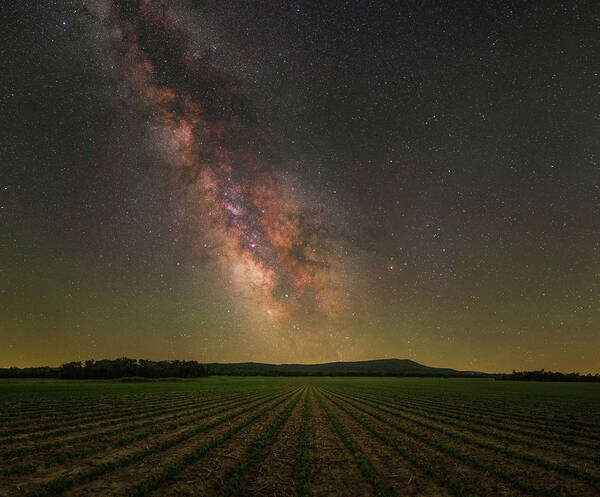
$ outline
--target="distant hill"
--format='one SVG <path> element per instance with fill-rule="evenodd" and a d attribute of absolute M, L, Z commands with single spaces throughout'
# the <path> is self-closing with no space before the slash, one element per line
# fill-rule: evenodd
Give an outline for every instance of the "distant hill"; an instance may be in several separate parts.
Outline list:
<path fill-rule="evenodd" d="M 386 359 L 350 362 L 336 362 L 317 364 L 269 364 L 249 362 L 243 363 L 219 363 L 201 364 L 195 361 L 153 361 L 141 359 L 133 359 L 124 357 L 119 359 L 88 360 L 84 362 L 76 361 L 64 364 L 59 367 L 0 368 L 0 378 L 52 378 L 75 379 L 110 379 L 127 377 L 146 378 L 194 378 L 208 376 L 363 376 L 457 377 L 495 377 L 495 375 L 471 371 L 460 371 L 448 368 L 432 368 L 407 359 Z"/>
<path fill-rule="evenodd" d="M 472 371 L 460 371 L 448 368 L 437 368 L 429 367 L 407 359 L 381 359 L 365 361 L 345 362 L 336 362 L 317 364 L 281 364 L 277 365 L 251 362 L 241 363 L 207 363 L 208 375 L 229 375 L 252 376 L 256 375 L 273 376 L 406 376 L 429 377 L 433 376 L 454 377 L 483 377 L 492 376 L 485 373 Z"/>

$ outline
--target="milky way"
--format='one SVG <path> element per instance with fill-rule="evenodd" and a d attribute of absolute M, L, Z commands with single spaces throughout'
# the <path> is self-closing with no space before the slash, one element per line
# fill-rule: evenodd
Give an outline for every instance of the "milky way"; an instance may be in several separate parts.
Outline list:
<path fill-rule="evenodd" d="M 263 158 L 265 143 L 258 139 L 251 111 L 244 95 L 237 90 L 234 78 L 216 67 L 211 57 L 211 47 L 202 42 L 197 34 L 199 28 L 189 21 L 185 9 L 175 10 L 152 0 L 99 2 L 96 10 L 103 20 L 106 54 L 99 55 L 110 57 L 122 79 L 124 99 L 145 122 L 169 157 L 169 167 L 196 195 L 200 218 L 210 220 L 202 225 L 210 232 L 208 247 L 222 268 L 228 280 L 260 306 L 261 312 L 274 319 L 291 317 L 300 312 L 321 313 L 329 317 L 339 308 L 340 272 L 333 267 L 328 253 L 333 243 L 328 228 L 314 217 L 315 208 L 293 194 L 285 179 Z"/>
<path fill-rule="evenodd" d="M 16 2 L 0 36 L 4 64 L 0 89 L 0 221 L 6 238 L 0 245 L 0 365 L 36 365 L 119 356 L 217 361 L 310 362 L 400 357 L 433 366 L 490 371 L 529 369 L 596 371 L 600 360 L 600 182 L 598 126 L 598 44 L 595 3 L 554 1 L 427 2 L 367 1 L 346 2 L 214 0 L 50 0 Z"/>

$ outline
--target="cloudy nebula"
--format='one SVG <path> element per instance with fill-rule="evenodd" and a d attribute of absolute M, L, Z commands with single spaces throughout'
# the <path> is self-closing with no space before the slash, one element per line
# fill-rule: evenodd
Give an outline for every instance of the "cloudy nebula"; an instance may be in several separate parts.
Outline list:
<path fill-rule="evenodd" d="M 167 155 L 174 174 L 181 176 L 195 194 L 201 216 L 209 221 L 204 227 L 211 233 L 208 239 L 228 281 L 255 298 L 265 315 L 294 314 L 299 308 L 304 312 L 333 313 L 338 306 L 332 288 L 335 275 L 328 256 L 328 228 L 313 217 L 314 207 L 307 201 L 290 195 L 289 188 L 265 158 L 249 116 L 243 113 L 244 94 L 236 92 L 234 77 L 215 67 L 210 57 L 210 49 L 195 35 L 197 27 L 187 18 L 185 10 L 175 11 L 164 4 L 147 0 L 138 3 L 122 2 L 102 4 L 100 10 L 107 43 L 107 56 L 113 60 L 123 84 L 124 99 L 146 123 Z M 242 106 L 237 113 L 235 107 L 236 98 Z M 227 102 L 221 109 L 219 102 Z"/>

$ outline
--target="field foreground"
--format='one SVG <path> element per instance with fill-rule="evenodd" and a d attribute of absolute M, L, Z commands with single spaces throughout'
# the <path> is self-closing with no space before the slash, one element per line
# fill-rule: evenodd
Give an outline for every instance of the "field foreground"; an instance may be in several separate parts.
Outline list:
<path fill-rule="evenodd" d="M 349 378 L 220 378 L 190 380 L 144 381 L 0 380 L 0 497 L 25 496 L 260 496 L 517 496 L 600 496 L 600 384 L 583 384 L 498 382 L 486 379 Z"/>

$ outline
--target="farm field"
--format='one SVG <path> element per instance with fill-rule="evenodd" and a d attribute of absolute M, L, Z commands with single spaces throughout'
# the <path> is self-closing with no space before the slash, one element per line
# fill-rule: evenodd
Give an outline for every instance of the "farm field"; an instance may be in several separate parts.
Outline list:
<path fill-rule="evenodd" d="M 191 380 L 140 381 L 0 380 L 0 497 L 75 496 L 168 496 L 441 496 L 590 496 L 600 496 L 600 384 L 504 382 L 484 379 L 371 378 L 210 378 Z"/>

